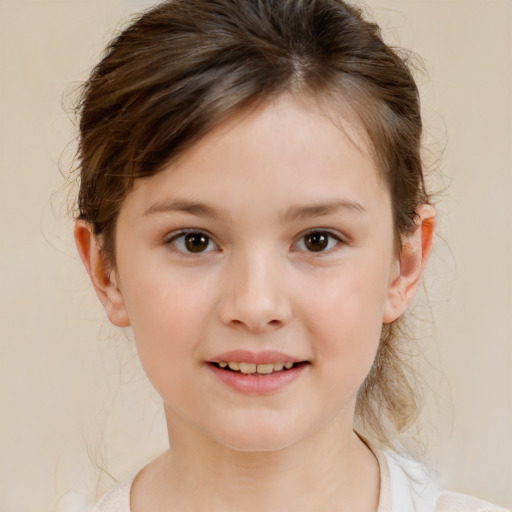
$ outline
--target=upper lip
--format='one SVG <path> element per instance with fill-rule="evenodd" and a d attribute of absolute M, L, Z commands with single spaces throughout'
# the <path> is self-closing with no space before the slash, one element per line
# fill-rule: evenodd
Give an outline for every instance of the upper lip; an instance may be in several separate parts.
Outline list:
<path fill-rule="evenodd" d="M 283 362 L 291 362 L 296 363 L 305 361 L 305 360 L 277 351 L 269 351 L 253 352 L 246 350 L 233 350 L 218 355 L 208 360 L 209 363 L 230 362 L 242 362 L 258 364 L 263 364 Z"/>

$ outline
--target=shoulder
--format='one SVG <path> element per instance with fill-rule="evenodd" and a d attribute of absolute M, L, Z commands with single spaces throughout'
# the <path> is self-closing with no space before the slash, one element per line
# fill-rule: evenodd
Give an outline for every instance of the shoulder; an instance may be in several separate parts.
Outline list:
<path fill-rule="evenodd" d="M 505 509 L 482 500 L 471 496 L 445 491 L 441 491 L 435 475 L 419 462 L 386 452 L 384 456 L 388 466 L 390 495 L 393 512 L 510 512 Z"/>
<path fill-rule="evenodd" d="M 498 506 L 471 496 L 449 492 L 442 492 L 438 495 L 434 512 L 511 512 Z"/>
<path fill-rule="evenodd" d="M 130 492 L 133 480 L 133 478 L 119 484 L 109 491 L 98 503 L 93 512 L 130 512 Z"/>

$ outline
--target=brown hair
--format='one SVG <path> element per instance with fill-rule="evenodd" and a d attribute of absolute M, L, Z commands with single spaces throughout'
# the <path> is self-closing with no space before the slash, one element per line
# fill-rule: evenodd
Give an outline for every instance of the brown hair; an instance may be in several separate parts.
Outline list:
<path fill-rule="evenodd" d="M 115 266 L 115 225 L 120 208 L 135 180 L 156 174 L 200 138 L 236 112 L 287 92 L 338 99 L 349 105 L 359 118 L 374 149 L 374 155 L 391 195 L 397 240 L 414 229 L 417 207 L 429 201 L 424 186 L 420 153 L 422 129 L 418 90 L 405 60 L 383 42 L 377 25 L 364 20 L 360 11 L 340 0 L 168 0 L 144 13 L 110 43 L 103 58 L 84 85 L 79 110 L 81 118 L 78 157 L 80 167 L 79 218 L 88 221 L 102 241 L 102 249 Z M 375 363 L 358 396 L 356 419 L 364 433 L 391 447 L 396 437 L 413 423 L 418 411 L 415 391 L 400 352 L 400 338 L 395 335 L 397 325 L 384 326 Z"/>

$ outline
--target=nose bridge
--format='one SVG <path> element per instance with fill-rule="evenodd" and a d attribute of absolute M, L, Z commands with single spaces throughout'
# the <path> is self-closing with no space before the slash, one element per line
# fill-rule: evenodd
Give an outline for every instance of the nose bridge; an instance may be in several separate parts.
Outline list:
<path fill-rule="evenodd" d="M 223 321 L 233 326 L 243 326 L 249 330 L 258 331 L 272 330 L 281 327 L 289 321 L 291 314 L 291 306 L 286 283 L 285 269 L 280 257 L 273 253 L 270 248 L 248 247 L 232 255 L 226 269 L 225 285 L 221 306 L 221 316 Z"/>

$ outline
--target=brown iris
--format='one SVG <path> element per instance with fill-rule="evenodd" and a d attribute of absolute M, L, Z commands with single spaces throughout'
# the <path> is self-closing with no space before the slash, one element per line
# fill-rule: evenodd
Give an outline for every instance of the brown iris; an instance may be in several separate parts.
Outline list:
<path fill-rule="evenodd" d="M 193 253 L 197 253 L 202 252 L 207 249 L 210 239 L 203 234 L 199 233 L 190 233 L 185 236 L 185 245 L 188 251 Z"/>
<path fill-rule="evenodd" d="M 324 232 L 313 232 L 315 233 L 310 233 L 306 235 L 304 239 L 306 247 L 310 251 L 315 252 L 319 252 L 324 250 L 328 246 L 329 240 L 329 235 Z"/>

